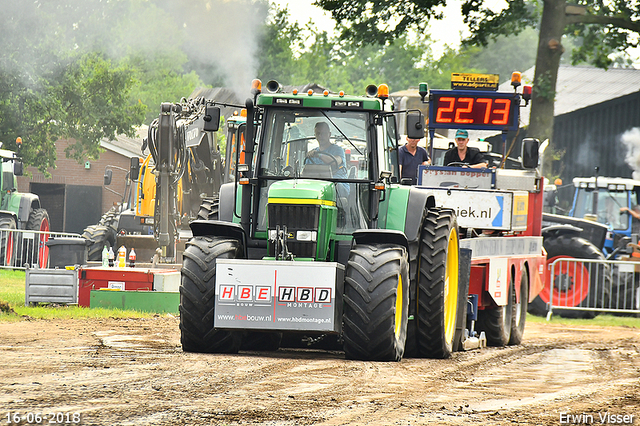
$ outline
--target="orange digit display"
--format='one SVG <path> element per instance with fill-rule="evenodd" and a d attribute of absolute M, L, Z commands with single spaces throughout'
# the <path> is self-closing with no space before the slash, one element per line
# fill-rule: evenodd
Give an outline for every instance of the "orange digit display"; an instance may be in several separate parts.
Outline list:
<path fill-rule="evenodd" d="M 432 113 L 432 127 L 446 127 L 446 125 L 459 125 L 463 127 L 483 129 L 496 129 L 513 128 L 517 123 L 517 115 L 514 107 L 517 103 L 514 95 L 508 93 L 472 94 L 468 92 L 461 94 L 443 91 L 438 93 L 432 93 L 431 105 L 434 109 Z"/>

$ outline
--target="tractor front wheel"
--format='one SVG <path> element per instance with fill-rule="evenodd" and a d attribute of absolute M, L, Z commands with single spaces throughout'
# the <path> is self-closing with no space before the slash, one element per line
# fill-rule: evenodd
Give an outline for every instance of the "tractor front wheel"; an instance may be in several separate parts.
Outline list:
<path fill-rule="evenodd" d="M 449 358 L 453 351 L 459 301 L 458 281 L 459 275 L 459 252 L 457 222 L 453 211 L 446 209 L 430 209 L 426 216 L 421 235 L 417 284 L 417 314 L 416 333 L 418 355 L 423 357 L 440 358 Z"/>
<path fill-rule="evenodd" d="M 352 247 L 345 274 L 343 328 L 344 348 L 346 359 L 352 359 L 378 361 L 400 361 L 403 355 L 407 332 L 409 293 L 409 274 L 408 255 L 405 247 L 389 244 L 363 244 Z"/>
<path fill-rule="evenodd" d="M 179 307 L 180 317 L 181 342 L 184 351 L 189 352 L 216 353 L 237 353 L 241 343 L 241 332 L 214 329 L 214 313 L 216 270 L 216 259 L 220 258 L 233 259 L 242 257 L 242 248 L 240 242 L 234 239 L 199 236 L 191 239 L 187 244 L 183 256 L 183 265 L 181 270 L 180 303 Z"/>

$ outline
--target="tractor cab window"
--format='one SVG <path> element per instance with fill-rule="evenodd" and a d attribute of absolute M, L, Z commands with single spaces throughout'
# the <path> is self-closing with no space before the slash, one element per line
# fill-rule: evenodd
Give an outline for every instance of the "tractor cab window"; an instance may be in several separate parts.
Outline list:
<path fill-rule="evenodd" d="M 262 179 L 262 183 L 257 230 L 264 230 L 266 216 L 259 212 L 266 212 L 266 194 L 270 185 L 277 180 L 298 178 L 309 179 L 316 179 L 333 182 L 336 190 L 336 203 L 339 211 L 338 232 L 348 233 L 365 226 L 365 219 L 359 206 L 361 187 L 367 186 L 371 179 L 369 167 L 370 149 L 368 145 L 369 113 L 354 111 L 342 111 L 279 109 L 274 108 L 267 111 L 262 124 L 261 145 L 257 169 L 257 176 Z"/>
<path fill-rule="evenodd" d="M 586 217 L 584 215 L 595 214 L 597 222 L 605 224 L 614 230 L 623 230 L 628 228 L 628 216 L 620 213 L 620 208 L 628 206 L 629 200 L 629 193 L 626 191 L 611 191 L 606 188 L 600 188 L 596 190 L 581 189 L 577 195 L 574 217 Z"/>
<path fill-rule="evenodd" d="M 352 112 L 282 109 L 284 110 L 272 110 L 265 123 L 263 149 L 259 171 L 260 176 L 299 177 L 309 177 L 326 178 L 330 180 L 353 179 L 369 179 L 367 155 L 367 115 L 359 112 Z M 318 151 L 322 159 L 316 158 Z"/>

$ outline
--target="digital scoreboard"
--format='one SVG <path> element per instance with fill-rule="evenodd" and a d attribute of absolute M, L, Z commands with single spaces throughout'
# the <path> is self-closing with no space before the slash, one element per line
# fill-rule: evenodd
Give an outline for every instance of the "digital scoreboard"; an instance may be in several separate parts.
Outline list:
<path fill-rule="evenodd" d="M 517 93 L 511 93 L 468 91 L 456 91 L 432 90 L 430 94 L 429 117 L 429 128 L 461 128 L 483 130 L 515 130 L 518 126 L 518 117 L 520 97 Z"/>

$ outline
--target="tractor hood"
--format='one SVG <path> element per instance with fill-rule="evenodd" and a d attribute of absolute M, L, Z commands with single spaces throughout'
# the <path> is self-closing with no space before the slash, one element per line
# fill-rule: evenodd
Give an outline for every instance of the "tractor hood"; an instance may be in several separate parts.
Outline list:
<path fill-rule="evenodd" d="M 300 203 L 300 200 L 307 200 L 306 204 L 312 204 L 336 206 L 336 192 L 333 182 L 305 179 L 296 179 L 294 180 L 286 180 L 275 182 L 270 186 L 268 195 L 269 199 L 269 203 L 282 203 L 295 202 Z"/>

